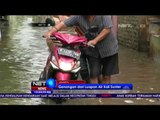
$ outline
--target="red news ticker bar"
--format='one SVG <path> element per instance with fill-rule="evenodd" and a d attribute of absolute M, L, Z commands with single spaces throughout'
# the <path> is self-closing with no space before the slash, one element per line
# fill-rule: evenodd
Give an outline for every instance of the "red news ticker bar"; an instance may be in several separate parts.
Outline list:
<path fill-rule="evenodd" d="M 31 90 L 51 90 L 51 88 L 46 87 L 34 86 L 36 87 L 31 87 Z"/>
<path fill-rule="evenodd" d="M 87 83 L 83 80 L 57 80 L 56 82 L 57 86 L 59 84 L 83 84 Z"/>
<path fill-rule="evenodd" d="M 101 97 L 112 97 L 112 95 L 110 94 L 101 94 Z"/>

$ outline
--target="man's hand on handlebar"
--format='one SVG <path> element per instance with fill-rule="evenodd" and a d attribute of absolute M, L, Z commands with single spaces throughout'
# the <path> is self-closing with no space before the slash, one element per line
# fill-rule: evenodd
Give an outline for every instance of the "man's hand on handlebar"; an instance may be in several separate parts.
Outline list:
<path fill-rule="evenodd" d="M 98 43 L 94 40 L 92 40 L 87 43 L 90 47 L 91 45 L 94 46 Z"/>
<path fill-rule="evenodd" d="M 83 46 L 84 45 L 88 47 L 93 47 L 94 48 L 96 46 L 88 44 L 87 42 L 83 42 Z"/>
<path fill-rule="evenodd" d="M 51 33 L 50 32 L 46 32 L 42 37 L 49 39 L 51 35 Z"/>

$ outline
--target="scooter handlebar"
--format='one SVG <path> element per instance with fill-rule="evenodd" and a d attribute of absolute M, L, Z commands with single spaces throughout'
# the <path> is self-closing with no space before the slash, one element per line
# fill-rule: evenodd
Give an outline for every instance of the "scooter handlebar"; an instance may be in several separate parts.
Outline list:
<path fill-rule="evenodd" d="M 87 45 L 94 48 L 96 47 L 93 45 Z"/>
<path fill-rule="evenodd" d="M 57 40 L 56 37 L 52 36 L 51 35 L 49 39 L 56 40 Z"/>
<path fill-rule="evenodd" d="M 47 39 L 56 40 L 56 37 L 52 36 L 51 36 Z M 42 37 L 45 38 L 47 38 L 43 35 Z"/>
<path fill-rule="evenodd" d="M 88 47 L 92 47 L 95 48 L 95 46 L 93 45 L 88 45 L 87 42 L 83 42 L 83 45 Z M 47 38 L 53 40 L 57 40 L 56 37 L 52 36 L 49 37 L 51 38 Z M 44 35 L 41 37 L 46 38 Z"/>
<path fill-rule="evenodd" d="M 84 45 L 88 47 L 92 47 L 95 48 L 95 46 L 93 45 L 88 45 L 87 42 L 83 42 L 83 46 Z"/>

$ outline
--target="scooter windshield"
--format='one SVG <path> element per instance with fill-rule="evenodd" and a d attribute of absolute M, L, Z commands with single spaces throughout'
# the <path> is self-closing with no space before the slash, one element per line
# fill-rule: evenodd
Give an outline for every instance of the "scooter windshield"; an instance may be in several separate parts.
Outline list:
<path fill-rule="evenodd" d="M 58 39 L 64 44 L 79 44 L 83 42 L 87 42 L 87 39 L 86 38 L 82 36 L 78 36 L 65 33 L 54 32 L 53 35 Z"/>

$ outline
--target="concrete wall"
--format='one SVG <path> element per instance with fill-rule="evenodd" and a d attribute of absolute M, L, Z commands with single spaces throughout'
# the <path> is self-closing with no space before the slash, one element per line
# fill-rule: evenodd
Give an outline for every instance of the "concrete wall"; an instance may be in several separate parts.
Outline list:
<path fill-rule="evenodd" d="M 154 60 L 155 61 L 160 64 L 160 35 L 151 35 L 150 42 L 150 54 Z"/>
<path fill-rule="evenodd" d="M 150 50 L 149 54 L 150 53 L 149 55 L 153 57 L 151 58 L 155 59 L 153 60 L 160 64 L 160 16 L 150 16 L 149 19 L 149 34 L 150 38 L 149 36 L 150 45 L 149 48 L 150 46 Z"/>
<path fill-rule="evenodd" d="M 118 31 L 117 36 L 120 44 L 127 47 L 140 51 L 144 51 L 145 52 L 149 50 L 149 45 L 148 36 L 148 32 L 147 17 L 145 16 L 132 16 L 134 15 L 128 16 L 129 15 L 125 16 L 118 16 Z"/>
<path fill-rule="evenodd" d="M 120 44 L 127 47 L 132 48 L 136 50 L 138 50 L 139 32 L 139 17 L 137 16 L 118 16 L 118 28 L 117 37 L 119 41 Z"/>

